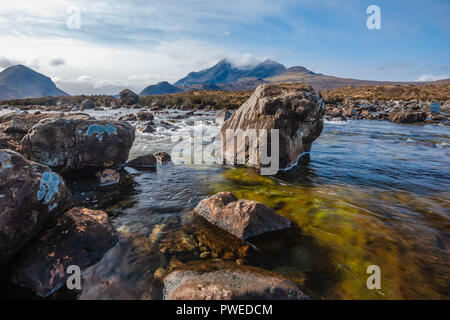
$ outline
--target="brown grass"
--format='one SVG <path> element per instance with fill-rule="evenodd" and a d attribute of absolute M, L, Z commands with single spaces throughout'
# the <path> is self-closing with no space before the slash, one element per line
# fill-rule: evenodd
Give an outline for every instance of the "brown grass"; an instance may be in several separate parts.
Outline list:
<path fill-rule="evenodd" d="M 346 98 L 365 99 L 369 101 L 377 100 L 399 100 L 408 101 L 415 100 L 438 101 L 445 101 L 450 99 L 450 84 L 444 85 L 427 85 L 423 86 L 405 85 L 384 85 L 353 87 L 343 87 L 321 92 L 323 97 L 327 103 L 333 103 L 342 101 Z"/>

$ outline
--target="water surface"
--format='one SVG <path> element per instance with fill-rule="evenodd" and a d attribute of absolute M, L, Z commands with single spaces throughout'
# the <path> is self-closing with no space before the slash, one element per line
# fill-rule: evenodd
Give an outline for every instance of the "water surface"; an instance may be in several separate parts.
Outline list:
<path fill-rule="evenodd" d="M 117 281 L 120 285 L 97 291 L 97 298 L 110 298 L 137 297 L 155 285 L 154 274 L 157 269 L 167 270 L 189 260 L 219 258 L 234 260 L 276 271 L 297 282 L 315 299 L 427 299 L 450 298 L 450 263 L 449 254 L 450 216 L 450 136 L 448 127 L 436 125 L 403 125 L 380 121 L 348 121 L 344 122 L 326 122 L 323 133 L 313 145 L 309 161 L 302 161 L 298 168 L 278 177 L 262 177 L 253 169 L 224 167 L 213 165 L 160 165 L 156 171 L 139 171 L 129 168 L 124 169 L 120 188 L 104 189 L 94 187 L 96 182 L 88 179 L 70 181 L 76 204 L 107 211 L 121 234 L 121 241 L 101 261 L 87 272 L 87 285 L 91 287 L 105 279 Z M 295 222 L 293 230 L 267 234 L 250 240 L 258 254 L 242 254 L 245 243 L 234 242 L 230 250 L 216 249 L 227 236 L 209 226 L 196 230 L 201 223 L 186 214 L 204 197 L 219 191 L 232 191 L 240 198 L 259 201 L 273 208 L 280 214 Z M 129 158 L 148 153 L 171 150 L 173 133 L 188 134 L 195 121 L 201 121 L 207 130 L 217 127 L 212 120 L 216 113 L 208 113 L 175 121 L 169 125 L 159 124 L 184 112 L 172 112 L 168 114 L 157 114 L 155 120 L 157 131 L 151 134 L 138 133 Z M 368 290 L 366 285 L 368 265 L 378 265 L 381 269 L 381 290 Z M 89 112 L 98 118 L 116 117 L 135 110 Z"/>

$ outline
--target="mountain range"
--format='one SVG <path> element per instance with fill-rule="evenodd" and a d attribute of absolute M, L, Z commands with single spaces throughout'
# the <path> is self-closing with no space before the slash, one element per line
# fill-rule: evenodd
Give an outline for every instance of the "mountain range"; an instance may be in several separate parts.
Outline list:
<path fill-rule="evenodd" d="M 55 83 L 50 78 L 31 69 L 23 65 L 14 65 L 0 72 L 0 100 L 5 100 L 17 98 L 34 98 L 50 96 L 67 96 L 68 94 L 56 87 Z"/>
<path fill-rule="evenodd" d="M 257 85 L 264 83 L 298 82 L 307 83 L 317 90 L 328 90 L 340 87 L 349 86 L 357 87 L 363 85 L 397 85 L 412 84 L 416 85 L 437 84 L 450 84 L 450 79 L 441 80 L 430 82 L 397 82 L 362 80 L 347 78 L 343 78 L 316 73 L 304 67 L 298 66 L 287 68 L 283 65 L 272 60 L 266 60 L 255 66 L 237 67 L 229 61 L 224 59 L 211 67 L 197 72 L 191 72 L 185 77 L 172 84 L 166 81 L 153 85 L 148 86 L 140 92 L 140 96 L 177 93 L 185 91 L 212 90 L 238 91 L 255 89 Z M 68 94 L 56 87 L 51 79 L 23 65 L 15 65 L 0 72 L 0 100 L 5 100 L 17 98 L 35 98 L 49 96 L 63 96 Z"/>
<path fill-rule="evenodd" d="M 266 60 L 256 66 L 239 68 L 235 66 L 227 60 L 221 60 L 215 65 L 209 68 L 196 72 L 192 72 L 172 85 L 166 83 L 165 87 L 167 90 L 158 90 L 158 94 L 172 93 L 177 89 L 184 91 L 207 90 L 221 90 L 230 91 L 251 90 L 255 89 L 258 84 L 266 83 L 300 82 L 309 84 L 317 90 L 330 90 L 335 88 L 347 86 L 376 85 L 397 85 L 412 84 L 416 85 L 437 84 L 450 84 L 450 79 L 441 80 L 430 82 L 401 82 L 383 81 L 363 80 L 348 78 L 343 78 L 316 73 L 301 66 L 296 66 L 288 68 L 281 64 L 272 60 Z M 140 95 L 149 95 L 145 90 Z"/>

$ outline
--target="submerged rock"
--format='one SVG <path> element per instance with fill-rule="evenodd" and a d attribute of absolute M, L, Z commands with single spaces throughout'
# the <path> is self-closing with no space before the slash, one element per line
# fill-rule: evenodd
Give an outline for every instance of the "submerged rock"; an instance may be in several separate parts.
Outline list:
<path fill-rule="evenodd" d="M 173 271 L 164 278 L 164 290 L 163 294 L 165 300 L 260 300 L 304 300 L 309 299 L 295 283 L 275 273 L 254 267 L 238 265 L 232 262 L 218 261 L 211 260 L 207 261 L 202 260 L 188 263 Z"/>
<path fill-rule="evenodd" d="M 272 209 L 260 203 L 253 201 L 238 199 L 230 192 L 221 192 L 203 200 L 194 209 L 196 213 L 202 216 L 211 223 L 229 232 L 239 238 L 243 239 L 247 239 L 263 233 L 289 228 L 291 223 L 288 219 L 279 215 Z"/>
<path fill-rule="evenodd" d="M 141 128 L 142 132 L 147 133 L 151 133 L 155 132 L 155 130 L 151 124 L 149 124 L 145 125 L 142 129 Z"/>
<path fill-rule="evenodd" d="M 153 154 L 149 154 L 147 155 L 141 156 L 127 162 L 127 165 L 134 168 L 141 169 L 156 168 L 157 159 L 156 158 Z"/>
<path fill-rule="evenodd" d="M 92 264 L 101 258 L 117 241 L 118 237 L 105 212 L 81 208 L 74 208 L 59 217 L 56 226 L 44 232 L 29 246 L 22 252 L 13 270 L 13 282 L 30 289 L 40 296 L 44 297 L 52 294 L 66 283 L 68 277 L 67 268 L 72 265 L 76 265 L 82 269 Z"/>
<path fill-rule="evenodd" d="M 137 121 L 137 119 L 136 115 L 132 114 L 129 114 L 122 116 L 117 119 L 120 121 Z"/>
<path fill-rule="evenodd" d="M 146 121 L 153 120 L 154 118 L 154 116 L 150 113 L 145 111 L 141 111 L 136 114 L 136 116 L 137 120 L 142 121 Z"/>
<path fill-rule="evenodd" d="M 57 217 L 71 205 L 71 194 L 63 179 L 47 167 L 28 160 L 21 155 L 11 150 L 0 149 L 0 265 L 6 264 L 11 257 L 18 252 L 34 237 L 40 232 L 56 221 Z"/>
<path fill-rule="evenodd" d="M 120 102 L 125 105 L 130 105 L 137 104 L 139 100 L 139 96 L 135 93 L 128 89 L 125 89 L 120 92 Z"/>
<path fill-rule="evenodd" d="M 160 152 L 156 154 L 155 155 L 156 159 L 159 164 L 166 164 L 171 162 L 171 156 L 166 152 Z"/>
<path fill-rule="evenodd" d="M 113 167 L 119 167 L 127 160 L 129 152 L 135 138 L 135 128 L 126 123 L 111 121 L 82 120 L 80 119 L 72 120 L 59 118 L 44 120 L 32 128 L 22 141 L 22 147 L 24 155 L 31 160 L 35 161 L 64 172 L 83 169 Z"/>
<path fill-rule="evenodd" d="M 279 169 L 286 168 L 294 165 L 302 154 L 310 151 L 312 142 L 318 138 L 323 128 L 323 116 L 325 105 L 320 94 L 307 85 L 296 83 L 284 83 L 282 84 L 265 84 L 259 85 L 252 95 L 223 125 L 221 131 L 225 147 L 234 144 L 235 138 L 226 136 L 227 130 L 236 130 L 256 129 L 256 133 L 260 135 L 260 129 L 268 129 L 268 141 L 271 141 L 271 129 L 279 129 Z M 237 139 L 237 146 L 233 153 L 225 156 L 236 159 L 236 152 L 245 150 L 245 154 L 257 153 L 261 145 L 256 146 L 255 150 L 250 150 L 244 139 Z M 258 156 L 254 165 L 259 167 L 267 164 L 261 162 Z"/>
<path fill-rule="evenodd" d="M 100 187 L 101 186 L 106 186 L 115 184 L 119 183 L 120 177 L 120 175 L 116 170 L 112 169 L 106 169 L 104 170 L 99 172 L 98 171 L 96 175 L 99 180 Z"/>

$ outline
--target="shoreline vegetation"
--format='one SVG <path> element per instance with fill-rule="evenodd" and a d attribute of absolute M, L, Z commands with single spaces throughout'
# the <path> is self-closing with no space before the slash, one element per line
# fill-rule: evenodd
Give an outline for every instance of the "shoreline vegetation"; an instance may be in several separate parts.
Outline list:
<path fill-rule="evenodd" d="M 434 85 L 362 85 L 358 87 L 348 86 L 320 92 L 326 105 L 325 114 L 325 119 L 330 120 L 362 119 L 377 120 L 390 120 L 394 122 L 405 122 L 412 123 L 416 122 L 439 123 L 448 124 L 450 111 L 450 84 Z M 38 109 L 45 111 L 63 111 L 72 109 L 76 110 L 111 108 L 115 109 L 123 107 L 144 108 L 151 110 L 173 109 L 186 110 L 219 110 L 223 109 L 232 110 L 238 109 L 251 95 L 254 91 L 236 91 L 201 90 L 168 94 L 143 96 L 138 97 L 131 103 L 125 103 L 114 96 L 102 95 L 87 95 L 18 99 L 0 101 L 0 109 L 11 107 L 23 110 Z M 394 115 L 400 111 L 407 111 L 400 114 Z"/>

